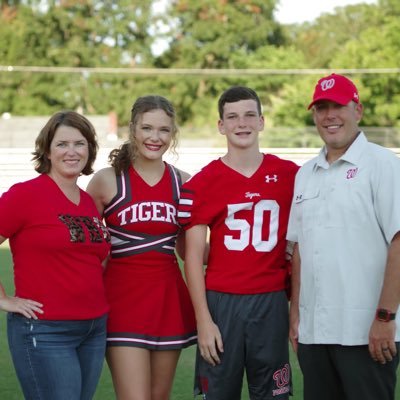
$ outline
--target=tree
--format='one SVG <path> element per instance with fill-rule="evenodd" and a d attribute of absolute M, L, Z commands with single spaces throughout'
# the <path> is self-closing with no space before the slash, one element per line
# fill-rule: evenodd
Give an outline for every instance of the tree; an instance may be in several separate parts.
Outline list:
<path fill-rule="evenodd" d="M 304 58 L 309 68 L 328 68 L 333 71 L 340 69 L 397 68 L 400 64 L 400 43 L 397 38 L 400 27 L 400 7 L 397 0 L 380 0 L 379 5 L 370 5 L 362 4 L 336 8 L 334 13 L 323 15 L 315 21 L 297 26 L 287 26 L 287 33 L 291 43 L 304 54 Z M 400 100 L 400 84 L 398 74 L 368 74 L 364 73 L 351 76 L 357 84 L 366 111 L 362 121 L 363 126 L 400 126 L 400 113 L 398 105 Z M 309 114 L 300 105 L 302 94 L 308 92 L 310 99 L 313 86 L 316 76 L 302 80 L 296 78 L 292 83 L 283 85 L 274 112 L 276 122 L 292 126 L 308 124 L 312 124 Z"/>
<path fill-rule="evenodd" d="M 218 0 L 205 0 L 200 2 L 195 0 L 177 0 L 172 2 L 169 12 L 172 20 L 170 25 L 175 26 L 174 36 L 169 49 L 159 60 L 159 65 L 205 68 L 229 68 L 232 54 L 240 51 L 247 54 L 266 44 L 280 45 L 283 39 L 278 25 L 273 18 L 273 12 L 275 5 L 275 0 L 242 0 L 238 1 Z"/>
<path fill-rule="evenodd" d="M 134 5 L 129 0 L 112 1 L 108 0 L 95 2 L 88 0 L 51 0 L 44 5 L 39 1 L 21 2 L 12 6 L 3 7 L 0 17 L 0 54 L 3 63 L 7 65 L 87 67 L 108 66 L 132 66 L 136 65 L 151 66 L 153 61 L 151 50 L 152 39 L 148 27 L 152 22 L 153 17 L 149 9 L 149 1 L 136 1 Z M 49 114 L 61 108 L 83 109 L 85 112 L 96 113 L 107 107 L 109 111 L 116 108 L 117 99 L 108 97 L 100 98 L 91 95 L 92 91 L 88 87 L 91 78 L 86 74 L 54 74 L 18 73 L 18 75 L 3 73 L 0 77 L 0 82 L 4 89 L 0 96 L 0 112 L 10 112 L 14 114 L 35 114 L 42 113 Z M 127 87 L 122 78 L 103 81 L 103 90 L 110 87 L 110 81 L 118 85 L 121 92 Z M 127 110 L 117 109 L 121 114 Z"/>
<path fill-rule="evenodd" d="M 334 65 L 344 68 L 351 68 L 355 65 L 359 68 L 397 68 L 400 64 L 400 45 L 398 33 L 400 29 L 400 8 L 397 1 L 382 0 L 379 8 L 371 9 L 375 24 L 368 24 L 358 37 L 347 41 L 341 52 L 335 57 Z M 363 123 L 367 126 L 400 126 L 400 109 L 398 105 L 400 101 L 400 81 L 398 72 L 393 74 L 375 75 L 366 74 L 355 77 L 359 83 L 360 96 L 365 108 Z M 333 59 L 330 64 L 333 65 Z"/>
<path fill-rule="evenodd" d="M 62 108 L 80 109 L 89 114 L 104 114 L 115 110 L 121 124 L 128 124 L 131 104 L 139 96 L 155 92 L 168 97 L 176 106 L 180 123 L 197 135 L 200 126 L 215 137 L 215 122 L 218 118 L 216 102 L 219 96 L 228 86 L 240 84 L 250 86 L 258 92 L 262 101 L 268 127 L 314 125 L 306 108 L 316 80 L 321 75 L 271 74 L 257 75 L 230 73 L 238 70 L 259 69 L 282 69 L 327 68 L 334 71 L 340 68 L 398 68 L 400 61 L 398 34 L 400 26 L 400 6 L 398 0 L 380 0 L 378 5 L 359 4 L 335 9 L 333 13 L 323 15 L 314 22 L 297 25 L 281 26 L 274 19 L 273 12 L 278 0 L 169 0 L 167 9 L 160 15 L 154 12 L 152 5 L 156 0 L 46 0 L 7 0 L 0 4 L 0 58 L 4 65 L 39 66 L 66 66 L 83 68 L 81 73 L 0 72 L 0 114 L 4 112 L 20 115 L 50 114 Z M 358 85 L 366 111 L 363 121 L 364 125 L 400 125 L 398 106 L 400 89 L 398 74 L 363 74 L 352 76 Z M 168 76 L 92 73 L 84 69 L 94 67 L 139 67 L 227 69 L 225 76 L 209 74 Z M 161 36 L 169 46 L 163 54 L 153 54 L 152 47 Z M 297 144 L 297 137 L 292 137 L 291 141 Z"/>
<path fill-rule="evenodd" d="M 169 49 L 157 59 L 155 65 L 164 68 L 174 67 L 179 68 L 255 68 L 249 60 L 258 60 L 257 52 L 269 46 L 281 46 L 285 41 L 279 25 L 274 21 L 273 11 L 276 4 L 276 0 L 239 0 L 235 1 L 221 0 L 206 0 L 201 2 L 194 0 L 176 0 L 171 3 L 168 12 L 170 19 L 169 24 L 172 28 L 170 34 L 172 38 Z M 257 86 L 254 82 L 262 78 L 239 77 L 235 76 L 222 78 L 204 77 L 180 77 L 178 82 L 172 88 L 180 116 L 183 123 L 200 120 L 198 110 L 202 111 L 201 115 L 202 119 L 207 116 L 214 115 L 216 97 L 220 95 L 221 91 L 233 84 L 248 84 L 252 86 Z M 269 64 L 269 54 L 264 52 L 265 59 L 264 66 Z"/>
<path fill-rule="evenodd" d="M 287 34 L 290 39 L 290 43 L 301 51 L 308 62 L 308 68 L 328 68 L 337 55 L 342 51 L 344 45 L 350 40 L 357 40 L 366 27 L 376 23 L 376 14 L 377 9 L 376 5 L 362 4 L 357 4 L 344 7 L 337 7 L 333 13 L 327 13 L 323 14 L 313 22 L 308 22 L 298 25 L 296 24 L 287 26 Z"/>

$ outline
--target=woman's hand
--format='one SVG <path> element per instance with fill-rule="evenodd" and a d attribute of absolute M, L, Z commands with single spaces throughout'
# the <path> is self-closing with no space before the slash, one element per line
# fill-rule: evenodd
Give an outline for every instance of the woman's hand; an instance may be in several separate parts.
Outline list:
<path fill-rule="evenodd" d="M 6 296 L 0 298 L 0 310 L 8 312 L 12 312 L 21 314 L 28 318 L 38 319 L 37 314 L 43 314 L 44 312 L 42 309 L 43 305 L 35 300 L 25 299 L 17 297 Z"/>

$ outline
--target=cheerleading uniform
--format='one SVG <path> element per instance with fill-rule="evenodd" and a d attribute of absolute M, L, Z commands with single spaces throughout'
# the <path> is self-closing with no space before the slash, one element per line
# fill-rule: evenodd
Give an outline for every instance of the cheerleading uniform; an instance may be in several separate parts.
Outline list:
<path fill-rule="evenodd" d="M 112 238 L 111 258 L 105 272 L 106 295 L 110 305 L 107 344 L 111 346 L 130 346 L 156 350 L 167 350 L 184 348 L 196 342 L 196 333 L 194 313 L 187 288 L 182 276 L 175 253 L 175 243 L 179 228 L 177 222 L 177 209 L 179 200 L 181 180 L 179 172 L 173 167 L 165 162 L 165 171 L 160 181 L 152 186 L 148 185 L 135 170 L 132 166 L 126 171 L 117 176 L 117 194 L 105 208 L 104 217 Z"/>

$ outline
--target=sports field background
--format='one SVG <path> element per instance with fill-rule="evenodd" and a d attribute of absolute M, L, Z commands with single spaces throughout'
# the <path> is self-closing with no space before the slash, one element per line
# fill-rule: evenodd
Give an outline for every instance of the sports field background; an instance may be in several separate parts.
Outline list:
<path fill-rule="evenodd" d="M 23 398 L 13 368 L 7 344 L 6 323 L 6 312 L 0 312 L 0 400 L 22 400 Z M 183 351 L 177 369 L 171 400 L 188 400 L 193 399 L 192 392 L 195 345 Z M 13 290 L 11 256 L 8 247 L 3 245 L 0 248 L 0 279 L 5 287 L 8 294 L 12 294 Z M 106 364 L 104 364 L 102 376 L 98 386 L 94 400 L 114 400 L 114 395 L 111 378 Z M 294 395 L 291 399 L 296 400 L 302 400 L 302 392 L 301 373 L 295 356 L 291 353 L 291 363 L 293 375 Z M 242 394 L 242 400 L 248 400 L 247 388 L 245 384 Z M 400 385 L 397 385 L 396 399 L 400 399 Z M 400 381 L 400 370 L 398 376 Z"/>

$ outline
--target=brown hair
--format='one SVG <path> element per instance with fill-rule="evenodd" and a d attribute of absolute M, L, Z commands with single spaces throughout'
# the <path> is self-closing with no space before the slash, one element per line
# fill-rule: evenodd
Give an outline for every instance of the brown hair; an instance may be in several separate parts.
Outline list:
<path fill-rule="evenodd" d="M 262 109 L 261 102 L 257 94 L 253 89 L 243 86 L 233 86 L 224 91 L 220 97 L 218 103 L 218 110 L 220 119 L 223 119 L 224 111 L 224 104 L 229 103 L 237 102 L 243 100 L 254 100 L 257 104 L 257 108 L 259 115 L 262 115 Z"/>
<path fill-rule="evenodd" d="M 153 110 L 162 109 L 172 120 L 172 149 L 174 150 L 177 145 L 177 136 L 178 128 L 176 124 L 176 115 L 175 110 L 171 102 L 164 97 L 157 95 L 146 95 L 138 98 L 133 105 L 131 111 L 130 127 L 129 140 L 120 146 L 120 148 L 112 150 L 109 156 L 109 162 L 114 168 L 117 174 L 121 174 L 121 172 L 127 170 L 136 156 L 137 150 L 134 135 L 137 124 L 140 116 L 145 113 Z"/>
<path fill-rule="evenodd" d="M 65 110 L 56 113 L 51 117 L 42 129 L 36 139 L 35 144 L 35 149 L 32 160 L 35 166 L 35 170 L 40 173 L 48 173 L 51 168 L 51 162 L 48 157 L 51 143 L 54 138 L 57 129 L 61 126 L 66 126 L 76 128 L 85 137 L 88 142 L 89 151 L 89 155 L 87 163 L 81 173 L 85 175 L 89 175 L 94 172 L 93 169 L 93 165 L 97 154 L 98 146 L 95 129 L 88 119 L 75 111 Z"/>

